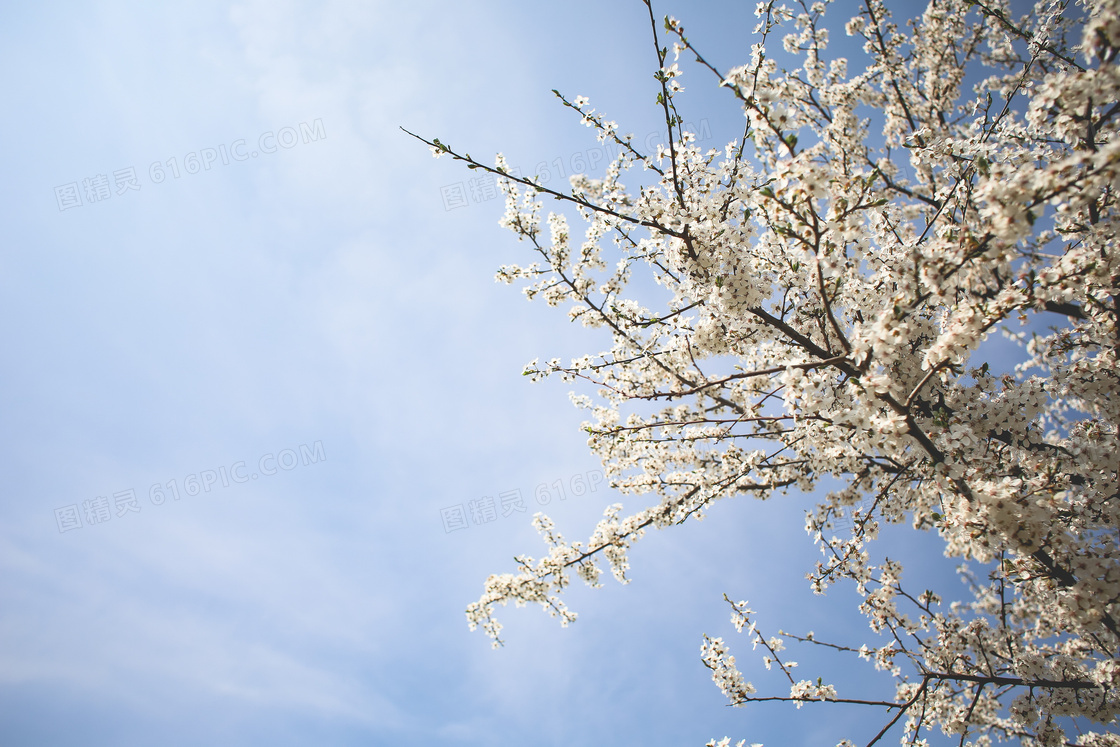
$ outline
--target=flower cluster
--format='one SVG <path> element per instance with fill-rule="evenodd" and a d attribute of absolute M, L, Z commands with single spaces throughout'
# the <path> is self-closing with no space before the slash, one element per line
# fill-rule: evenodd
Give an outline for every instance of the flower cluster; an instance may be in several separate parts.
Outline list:
<path fill-rule="evenodd" d="M 501 159 L 492 169 L 433 141 L 434 149 L 501 175 L 507 205 L 502 224 L 528 243 L 538 262 L 501 268 L 498 279 L 527 281 L 525 292 L 610 335 L 610 348 L 572 361 L 533 365 L 526 373 L 582 382 L 596 395 L 573 398 L 590 413 L 584 429 L 614 488 L 649 504 L 630 516 L 611 506 L 587 543 L 565 541 L 544 516 L 536 521 L 550 548 L 544 559 L 520 558 L 518 571 L 491 577 L 467 617 L 500 643 L 495 604 L 537 602 L 566 623 L 575 617 L 559 600 L 572 571 L 595 586 L 605 566 L 625 582 L 628 548 L 649 530 L 701 518 L 717 499 L 843 484 L 806 516 L 806 528 L 824 555 L 808 579 L 818 592 L 845 578 L 855 583 L 872 632 L 868 642 L 826 643 L 812 635 L 763 638 L 739 603 L 734 617 L 789 680 L 789 695 L 765 698 L 806 704 L 823 700 L 882 707 L 908 740 L 933 727 L 973 745 L 1014 738 L 1027 745 L 1063 745 L 1079 729 L 1078 745 L 1116 745 L 1113 723 L 1120 712 L 1120 318 L 1120 65 L 1120 1 L 1038 2 L 1031 15 L 1012 17 L 1007 0 L 936 0 L 905 30 L 893 21 L 885 0 L 867 0 L 840 28 L 863 42 L 861 59 L 829 58 L 827 2 L 759 3 L 759 39 L 747 64 L 722 73 L 692 45 L 678 19 L 664 22 L 676 54 L 691 54 L 742 109 L 746 131 L 721 151 L 699 149 L 675 108 L 682 72 L 655 38 L 666 145 L 642 154 L 581 97 L 568 103 L 599 136 L 624 146 L 601 178 L 573 176 L 569 193 L 510 176 Z M 946 606 L 934 591 L 910 591 L 898 562 L 873 562 L 868 547 L 884 522 L 939 533 L 948 556 L 960 558 L 967 591 Z M 867 662 L 896 680 L 889 696 L 844 699 L 822 679 L 796 679 L 779 657 L 783 640 L 825 646 Z M 722 692 L 737 706 L 759 698 L 721 639 L 705 637 L 701 657 Z M 1012 373 L 996 374 L 987 351 L 990 334 L 1006 330 L 1022 351 Z M 585 223 L 582 239 L 559 212 L 541 229 L 542 193 L 563 201 Z M 767 46 L 775 34 L 799 66 L 784 70 Z M 637 166 L 656 183 L 630 190 L 621 179 Z M 852 529 L 838 534 L 835 521 L 848 510 Z M 1031 336 L 1009 329 L 1032 323 Z"/>

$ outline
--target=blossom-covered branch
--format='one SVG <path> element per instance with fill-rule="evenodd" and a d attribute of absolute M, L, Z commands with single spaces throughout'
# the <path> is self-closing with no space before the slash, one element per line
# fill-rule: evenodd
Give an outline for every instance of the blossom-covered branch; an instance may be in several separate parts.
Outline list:
<path fill-rule="evenodd" d="M 836 702 L 888 710 L 872 744 L 896 727 L 916 744 L 923 729 L 937 728 L 975 744 L 1010 738 L 1037 745 L 1067 744 L 1067 729 L 1082 729 L 1077 745 L 1120 745 L 1112 723 L 1120 711 L 1120 258 L 1116 193 L 1120 180 L 1120 0 L 1041 0 L 1029 15 L 1014 18 L 1007 0 L 936 0 L 902 29 L 883 0 L 863 0 L 854 16 L 834 22 L 828 2 L 763 2 L 748 64 L 721 72 L 703 56 L 676 18 L 663 21 L 677 60 L 669 61 L 649 1 L 642 0 L 654 29 L 656 104 L 665 120 L 666 145 L 644 155 L 583 97 L 558 97 L 600 138 L 626 145 L 601 177 L 574 175 L 566 192 L 512 176 L 501 157 L 490 167 L 432 138 L 432 151 L 497 174 L 507 202 L 502 224 L 527 243 L 535 263 L 501 267 L 498 280 L 525 283 L 525 292 L 610 335 L 610 348 L 569 361 L 532 362 L 524 372 L 533 379 L 554 376 L 589 387 L 572 400 L 590 414 L 584 428 L 616 491 L 648 502 L 628 517 L 612 504 L 586 543 L 565 541 L 546 516 L 535 519 L 550 548 L 541 560 L 521 556 L 516 572 L 491 576 L 467 619 L 500 643 L 496 605 L 539 603 L 566 624 L 576 618 L 560 601 L 571 571 L 596 586 L 604 563 L 625 582 L 629 547 L 649 530 L 701 518 L 716 499 L 816 490 L 822 480 L 841 481 L 806 518 L 806 529 L 824 554 L 808 581 L 818 593 L 841 580 L 853 582 L 872 634 L 868 642 L 823 642 L 808 634 L 762 638 L 738 604 L 734 614 L 789 681 L 790 693 L 757 695 L 722 639 L 705 637 L 701 659 L 730 701 Z M 966 561 L 962 593 L 909 591 L 897 560 L 873 561 L 868 548 L 885 522 L 938 533 L 948 556 Z M 701 150 L 678 112 L 685 52 L 744 115 L 745 131 L 721 150 Z M 841 697 L 832 683 L 796 678 L 778 654 L 785 639 L 865 660 L 894 679 L 891 696 Z M 997 374 L 987 341 L 1000 333 L 1020 347 L 1019 361 Z M 586 225 L 578 241 L 560 212 L 541 218 L 541 195 L 558 199 Z M 841 29 L 863 45 L 857 60 L 830 55 L 829 33 Z M 629 188 L 622 181 L 636 166 L 655 183 Z M 837 531 L 841 515 L 852 515 L 851 530 Z"/>

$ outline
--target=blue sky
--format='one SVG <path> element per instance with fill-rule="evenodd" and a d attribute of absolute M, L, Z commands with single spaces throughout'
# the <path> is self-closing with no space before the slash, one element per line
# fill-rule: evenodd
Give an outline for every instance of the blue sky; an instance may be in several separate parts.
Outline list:
<path fill-rule="evenodd" d="M 252 745 L 697 745 L 724 735 L 772 744 L 826 744 L 829 720 L 855 739 L 876 731 L 851 710 L 729 709 L 698 658 L 703 633 L 729 638 L 760 689 L 783 687 L 758 668 L 745 637 L 735 637 L 721 594 L 749 600 L 765 628 L 859 631 L 859 621 L 835 612 L 854 598 L 842 589 L 815 600 L 802 580 L 816 556 L 802 528 L 805 498 L 723 502 L 704 523 L 646 537 L 633 551 L 633 584 L 573 589 L 568 602 L 582 617 L 567 630 L 536 609 L 506 610 L 507 648 L 492 652 L 484 635 L 468 632 L 463 612 L 490 573 L 512 571 L 512 555 L 543 549 L 529 524 L 535 487 L 595 472 L 564 384 L 531 384 L 519 374 L 527 360 L 588 353 L 597 342 L 553 311 L 492 280 L 497 266 L 526 258 L 525 247 L 497 226 L 501 202 L 471 191 L 471 173 L 402 134 L 400 125 L 489 159 L 499 149 L 524 170 L 593 155 L 595 139 L 549 92 L 582 95 L 641 139 L 658 127 L 648 22 L 640 2 L 580 2 L 561 4 L 324 2 L 8 4 L 0 17 L 3 197 L 0 254 L 0 441 L 0 743 L 13 746 Z M 722 69 L 747 61 L 754 4 L 696 1 L 655 10 L 676 15 Z M 709 127 L 714 148 L 738 135 L 743 115 L 695 66 L 684 66 L 686 119 Z M 602 487 L 544 507 L 568 538 L 586 538 L 604 507 L 620 498 Z M 448 533 L 440 510 L 521 489 L 528 510 Z M 108 520 L 88 521 L 100 499 Z"/>

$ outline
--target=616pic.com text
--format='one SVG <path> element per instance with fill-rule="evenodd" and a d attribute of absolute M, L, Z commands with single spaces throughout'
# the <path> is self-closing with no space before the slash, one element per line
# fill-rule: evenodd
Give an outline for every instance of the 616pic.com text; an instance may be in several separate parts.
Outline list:
<path fill-rule="evenodd" d="M 207 147 L 186 153 L 180 162 L 176 155 L 162 161 L 152 162 L 146 170 L 151 184 L 159 184 L 169 179 L 179 179 L 184 173 L 190 175 L 209 170 L 220 161 L 222 165 L 249 160 L 263 154 L 271 154 L 293 148 L 299 143 L 308 144 L 327 138 L 322 118 L 317 118 L 312 123 L 302 122 L 296 127 L 283 127 L 274 132 L 270 130 L 260 134 L 255 140 L 256 149 L 244 138 L 214 147 Z M 140 178 L 135 167 L 130 166 L 107 173 L 99 173 L 81 180 L 56 186 L 54 190 L 58 209 L 62 211 L 108 200 L 115 195 L 121 197 L 131 191 L 139 191 L 141 187 Z"/>
<path fill-rule="evenodd" d="M 181 484 L 176 478 L 152 484 L 147 491 L 151 506 L 161 506 L 170 498 L 176 502 L 184 495 L 192 497 L 204 492 L 210 492 L 218 487 L 228 488 L 234 483 L 244 483 L 284 471 L 291 471 L 301 464 L 306 467 L 326 460 L 323 443 L 320 439 L 309 446 L 302 444 L 297 449 L 286 449 L 262 455 L 256 462 L 256 472 L 244 461 L 236 461 L 227 468 L 223 465 L 213 469 L 206 469 L 186 475 Z M 142 508 L 135 490 L 131 488 L 113 493 L 112 498 L 99 496 L 74 504 L 59 507 L 54 510 L 57 528 L 60 533 L 107 522 L 115 517 L 119 520 L 131 513 L 140 513 Z"/>

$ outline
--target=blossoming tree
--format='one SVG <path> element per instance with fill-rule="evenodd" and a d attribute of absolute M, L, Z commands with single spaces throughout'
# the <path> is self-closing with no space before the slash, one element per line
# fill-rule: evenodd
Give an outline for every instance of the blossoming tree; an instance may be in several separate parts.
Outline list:
<path fill-rule="evenodd" d="M 757 8 L 760 21 L 749 64 L 723 71 L 709 63 L 672 17 L 652 26 L 667 144 L 645 154 L 582 97 L 561 101 L 621 151 L 600 179 L 577 174 L 565 192 L 511 174 L 500 155 L 492 168 L 434 139 L 431 150 L 500 175 L 507 204 L 503 224 L 528 243 L 540 261 L 498 270 L 499 280 L 527 282 L 525 292 L 612 336 L 611 349 L 574 360 L 529 364 L 526 375 L 590 381 L 598 397 L 572 396 L 589 413 L 588 440 L 620 493 L 647 497 L 649 507 L 627 516 L 611 505 L 587 542 L 568 542 L 543 515 L 534 519 L 549 548 L 543 558 L 519 557 L 516 571 L 492 576 L 466 616 L 499 644 L 496 605 L 538 603 L 566 624 L 576 618 L 560 599 L 573 574 L 596 586 L 604 566 L 625 582 L 628 548 L 646 532 L 698 518 L 719 498 L 843 485 L 821 497 L 805 526 L 825 556 L 807 576 L 817 592 L 844 578 L 855 581 L 875 645 L 758 631 L 746 603 L 730 601 L 733 620 L 788 678 L 789 690 L 760 696 L 739 671 L 725 641 L 704 637 L 700 657 L 733 705 L 765 700 L 846 702 L 882 711 L 872 745 L 894 728 L 910 744 L 935 728 L 973 745 L 1008 739 L 1031 745 L 1120 745 L 1113 723 L 1120 708 L 1120 251 L 1116 191 L 1120 183 L 1120 0 L 1043 0 L 1019 19 L 1004 0 L 936 0 L 901 28 L 883 0 L 847 3 L 846 33 L 863 42 L 859 65 L 828 54 L 827 3 L 768 1 Z M 947 555 L 980 565 L 962 599 L 947 605 L 933 592 L 912 593 L 897 561 L 873 562 L 867 548 L 885 522 L 939 534 Z M 681 71 L 669 55 L 695 57 L 698 71 L 724 87 L 746 116 L 743 135 L 720 152 L 700 150 L 677 108 Z M 794 643 L 831 646 L 894 676 L 893 698 L 869 699 L 818 679 L 800 681 L 779 651 Z M 1014 373 L 994 372 L 984 358 L 985 340 L 1003 328 L 1022 348 Z M 542 194 L 564 201 L 587 223 L 580 242 L 559 212 L 540 220 Z M 631 281 L 641 274 L 662 286 L 667 303 L 647 309 Z M 636 165 L 653 173 L 652 184 L 631 191 L 621 180 Z M 766 48 L 778 37 L 797 66 L 783 70 Z M 1018 325 L 1044 317 L 1050 331 L 1026 335 Z"/>

